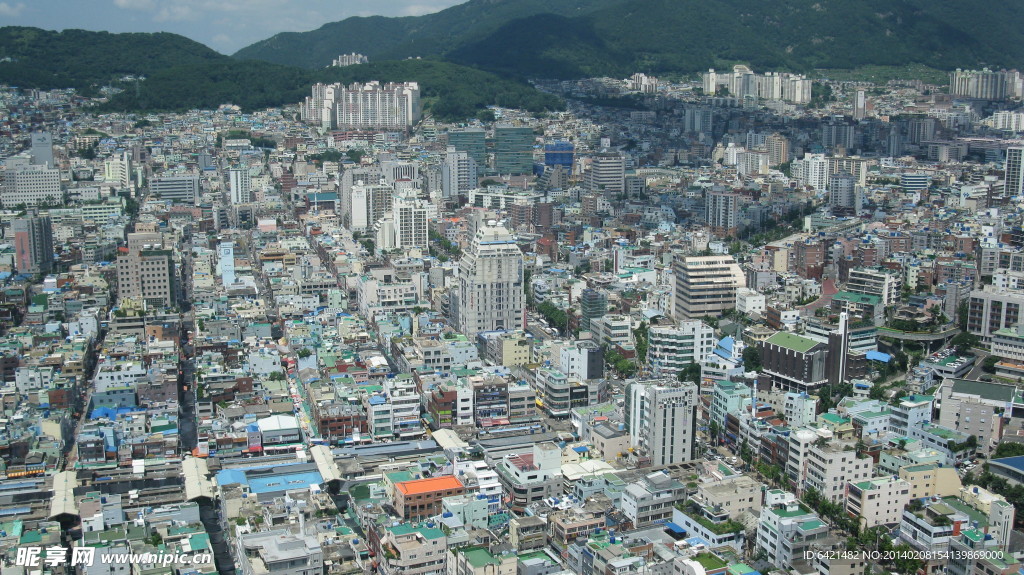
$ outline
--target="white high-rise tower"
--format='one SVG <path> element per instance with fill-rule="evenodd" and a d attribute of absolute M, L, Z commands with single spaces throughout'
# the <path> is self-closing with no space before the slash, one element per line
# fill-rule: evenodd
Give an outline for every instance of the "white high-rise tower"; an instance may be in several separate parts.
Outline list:
<path fill-rule="evenodd" d="M 517 329 L 522 325 L 525 299 L 524 290 L 524 258 L 512 235 L 505 226 L 492 220 L 480 224 L 472 242 L 460 261 L 458 287 L 454 294 L 455 302 L 453 313 L 460 331 L 468 337 L 474 337 L 477 333 L 485 331 Z"/>

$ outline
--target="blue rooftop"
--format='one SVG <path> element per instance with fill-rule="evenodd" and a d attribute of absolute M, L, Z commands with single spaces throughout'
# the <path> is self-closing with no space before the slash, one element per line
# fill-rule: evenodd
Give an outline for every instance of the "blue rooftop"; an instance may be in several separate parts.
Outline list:
<path fill-rule="evenodd" d="M 873 350 L 866 353 L 866 358 L 869 360 L 876 360 L 887 364 L 891 359 L 891 355 L 887 354 Z"/>
<path fill-rule="evenodd" d="M 991 463 L 996 463 L 1019 470 L 1020 471 L 1024 472 L 1024 456 L 1015 456 L 1013 457 L 1008 457 L 990 460 Z"/>
<path fill-rule="evenodd" d="M 323 482 L 322 477 L 319 472 L 313 471 L 255 478 L 248 480 L 250 491 L 257 494 L 278 491 L 307 488 L 311 484 L 319 485 Z"/>

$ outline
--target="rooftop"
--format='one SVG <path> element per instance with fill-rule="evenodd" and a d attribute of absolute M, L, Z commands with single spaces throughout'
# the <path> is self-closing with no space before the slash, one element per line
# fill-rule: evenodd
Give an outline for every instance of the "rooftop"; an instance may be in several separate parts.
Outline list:
<path fill-rule="evenodd" d="M 801 353 L 806 353 L 815 347 L 820 344 L 816 341 L 794 334 L 786 332 L 779 332 L 766 340 L 765 342 Z"/>
<path fill-rule="evenodd" d="M 396 483 L 395 487 L 405 495 L 410 495 L 419 494 L 463 488 L 464 486 L 455 476 L 448 475 L 438 477 L 407 481 Z"/>

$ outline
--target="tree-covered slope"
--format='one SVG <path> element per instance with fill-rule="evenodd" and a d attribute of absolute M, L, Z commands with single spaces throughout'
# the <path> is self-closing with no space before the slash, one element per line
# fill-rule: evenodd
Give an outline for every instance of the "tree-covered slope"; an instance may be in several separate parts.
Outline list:
<path fill-rule="evenodd" d="M 85 92 L 126 75 L 147 76 L 172 66 L 227 61 L 227 57 L 199 43 L 178 35 L 167 33 L 139 33 L 117 34 L 79 30 L 52 31 L 26 27 L 2 27 L 0 31 L 0 83 L 45 89 L 58 88 L 75 88 Z"/>
<path fill-rule="evenodd" d="M 312 68 L 325 67 L 339 54 L 358 52 L 376 60 L 437 56 L 463 45 L 483 39 L 509 21 L 542 13 L 564 16 L 580 16 L 596 10 L 623 3 L 629 0 L 471 0 L 436 13 L 415 17 L 386 18 L 382 17 L 356 17 L 326 24 L 317 30 L 301 33 L 282 33 L 244 48 L 233 55 L 238 59 L 253 59 Z"/>

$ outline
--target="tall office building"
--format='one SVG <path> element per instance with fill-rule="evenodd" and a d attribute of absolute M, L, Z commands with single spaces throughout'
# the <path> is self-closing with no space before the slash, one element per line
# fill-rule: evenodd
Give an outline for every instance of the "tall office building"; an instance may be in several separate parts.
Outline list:
<path fill-rule="evenodd" d="M 628 384 L 626 392 L 626 422 L 632 448 L 643 456 L 649 458 L 649 465 L 656 467 L 684 463 L 693 459 L 694 440 L 696 436 L 698 393 L 696 385 L 676 381 L 672 378 L 643 380 Z"/>
<path fill-rule="evenodd" d="M 711 190 L 707 192 L 705 203 L 705 219 L 713 234 L 723 237 L 735 235 L 737 228 L 737 224 L 739 209 L 740 195 L 726 190 Z"/>
<path fill-rule="evenodd" d="M 129 297 L 149 307 L 173 307 L 175 303 L 176 291 L 175 268 L 172 249 L 143 249 L 119 255 L 116 259 L 118 291 L 119 298 Z"/>
<path fill-rule="evenodd" d="M 857 90 L 854 96 L 853 117 L 854 120 L 862 120 L 866 117 L 867 103 L 867 99 L 865 90 Z"/>
<path fill-rule="evenodd" d="M 486 171 L 487 165 L 486 134 L 482 128 L 467 128 L 461 130 L 449 131 L 447 134 L 448 146 L 460 152 L 466 152 L 476 163 L 478 170 L 482 172 Z"/>
<path fill-rule="evenodd" d="M 31 135 L 31 149 L 30 147 L 31 160 L 33 164 L 45 166 L 48 168 L 55 168 L 53 153 L 53 144 L 52 135 L 48 132 L 33 132 Z"/>
<path fill-rule="evenodd" d="M 1024 194 L 1024 147 L 1011 147 L 1006 150 L 1005 173 L 1004 179 L 1006 194 L 1011 196 Z"/>
<path fill-rule="evenodd" d="M 18 272 L 24 274 L 48 273 L 51 269 L 54 261 L 53 236 L 51 221 L 47 215 L 17 219 L 12 222 L 12 230 L 14 235 L 15 251 L 15 265 Z"/>
<path fill-rule="evenodd" d="M 456 197 L 467 194 L 471 190 L 477 187 L 478 177 L 478 165 L 468 152 L 456 150 L 455 146 L 449 146 L 444 161 L 441 166 L 442 187 L 443 197 L 448 198 Z"/>
<path fill-rule="evenodd" d="M 200 187 L 200 178 L 196 176 L 170 176 L 151 179 L 149 186 L 151 194 L 164 201 L 171 201 L 172 203 L 193 205 L 197 204 L 201 196 Z"/>
<path fill-rule="evenodd" d="M 607 196 L 624 193 L 625 187 L 625 159 L 623 155 L 617 152 L 603 152 L 592 156 L 590 168 L 586 175 L 586 186 L 590 191 L 603 193 Z"/>
<path fill-rule="evenodd" d="M 585 288 L 580 296 L 581 310 L 580 329 L 588 332 L 591 328 L 591 320 L 600 318 L 604 316 L 608 313 L 608 298 L 604 291 L 592 288 Z"/>
<path fill-rule="evenodd" d="M 59 170 L 48 168 L 44 165 L 19 165 L 9 169 L 0 188 L 0 200 L 5 208 L 13 208 L 21 204 L 31 207 L 43 204 L 57 205 L 63 203 L 63 195 L 61 187 Z"/>
<path fill-rule="evenodd" d="M 500 125 L 495 127 L 495 169 L 498 174 L 507 175 L 530 174 L 533 170 L 533 150 L 535 139 L 532 128 L 527 126 L 519 127 L 508 125 Z"/>
<path fill-rule="evenodd" d="M 230 200 L 232 205 L 248 203 L 252 202 L 252 190 L 251 177 L 247 168 L 243 167 L 237 167 L 229 169 L 229 174 Z"/>
<path fill-rule="evenodd" d="M 677 256 L 673 263 L 675 283 L 674 315 L 678 320 L 697 319 L 707 316 L 718 317 L 723 311 L 735 307 L 737 289 L 745 285 L 745 275 L 732 256 Z"/>
<path fill-rule="evenodd" d="M 364 84 L 356 83 L 350 85 L 336 84 L 315 84 L 309 97 L 300 105 L 300 118 L 306 122 L 332 129 L 382 129 L 405 130 L 416 124 L 420 119 L 422 111 L 419 85 L 415 82 L 381 84 L 375 80 Z"/>
<path fill-rule="evenodd" d="M 522 326 L 525 302 L 524 287 L 524 258 L 512 235 L 504 225 L 491 220 L 479 223 L 476 234 L 459 263 L 458 286 L 453 294 L 456 300 L 453 311 L 457 320 L 459 331 L 473 340 L 478 332 L 516 329 Z"/>

